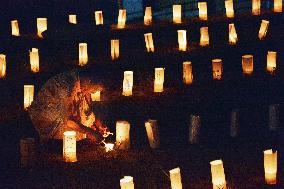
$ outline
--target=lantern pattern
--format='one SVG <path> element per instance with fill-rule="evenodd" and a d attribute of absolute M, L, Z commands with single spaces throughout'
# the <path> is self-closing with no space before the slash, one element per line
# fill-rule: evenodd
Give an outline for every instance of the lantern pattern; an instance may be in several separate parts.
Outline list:
<path fill-rule="evenodd" d="M 238 38 L 235 27 L 234 23 L 230 23 L 232 24 L 229 24 L 229 44 L 231 45 L 235 45 L 237 43 L 238 39 Z"/>
<path fill-rule="evenodd" d="M 88 56 L 87 43 L 79 43 L 79 65 L 82 66 L 86 65 L 88 61 Z"/>
<path fill-rule="evenodd" d="M 225 175 L 224 171 L 223 164 L 222 160 L 215 160 L 210 162 L 211 167 L 211 171 L 212 179 L 213 189 L 218 189 L 223 188 L 221 189 L 226 189 L 226 184 Z"/>
<path fill-rule="evenodd" d="M 190 119 L 189 132 L 189 140 L 190 144 L 197 144 L 199 141 L 199 134 L 201 126 L 201 120 L 200 116 L 196 115 L 190 115 Z"/>
<path fill-rule="evenodd" d="M 209 44 L 209 38 L 208 27 L 201 27 L 200 30 L 200 46 L 205 47 L 203 46 L 208 46 Z"/>
<path fill-rule="evenodd" d="M 91 99 L 93 102 L 98 101 L 96 102 L 101 101 L 101 96 L 100 98 L 101 94 L 100 96 L 101 92 L 102 91 L 98 91 L 91 93 Z"/>
<path fill-rule="evenodd" d="M 12 20 L 11 23 L 11 28 L 13 37 L 14 36 L 20 36 L 19 27 L 18 21 L 16 20 Z"/>
<path fill-rule="evenodd" d="M 122 95 L 125 96 L 132 96 L 133 82 L 133 71 L 126 71 L 124 72 L 123 87 L 123 91 Z"/>
<path fill-rule="evenodd" d="M 160 141 L 158 129 L 157 120 L 153 120 L 149 119 L 149 120 L 145 122 L 145 126 L 146 130 L 149 143 L 151 148 L 154 149 L 159 148 L 160 144 Z"/>
<path fill-rule="evenodd" d="M 225 4 L 226 14 L 227 18 L 234 18 L 234 11 L 233 0 L 225 0 Z"/>
<path fill-rule="evenodd" d="M 221 80 L 222 78 L 222 70 L 223 72 L 222 65 L 222 60 L 220 59 L 213 59 L 212 62 L 213 78 L 215 80 Z"/>
<path fill-rule="evenodd" d="M 199 16 L 200 20 L 205 20 L 205 22 L 208 18 L 207 17 L 207 3 L 205 2 L 198 2 Z"/>
<path fill-rule="evenodd" d="M 77 24 L 77 19 L 76 15 L 69 15 L 69 23 L 72 24 Z"/>
<path fill-rule="evenodd" d="M 154 92 L 163 92 L 164 76 L 164 68 L 155 68 L 155 73 L 154 88 Z"/>
<path fill-rule="evenodd" d="M 170 175 L 171 187 L 171 189 L 182 189 L 182 183 L 181 178 L 180 169 L 179 167 L 174 169 L 173 169 L 169 171 Z"/>
<path fill-rule="evenodd" d="M 117 121 L 116 124 L 116 145 L 117 145 L 119 149 L 123 149 L 126 150 L 130 148 L 130 124 L 126 121 Z"/>
<path fill-rule="evenodd" d="M 111 56 L 112 60 L 115 60 L 119 58 L 119 51 L 120 53 L 119 44 L 119 39 L 112 39 L 111 42 Z"/>
<path fill-rule="evenodd" d="M 179 49 L 181 51 L 186 51 L 187 49 L 187 41 L 186 30 L 179 30 L 177 31 L 178 35 L 178 39 Z"/>
<path fill-rule="evenodd" d="M 272 51 L 268 51 L 267 58 L 267 71 L 272 74 L 275 72 L 276 68 L 276 59 L 277 53 Z"/>
<path fill-rule="evenodd" d="M 154 45 L 153 40 L 152 33 L 148 33 L 144 34 L 145 43 L 147 52 L 154 52 Z"/>
<path fill-rule="evenodd" d="M 24 85 L 24 109 L 27 110 L 30 106 L 32 103 L 34 99 L 34 85 Z"/>
<path fill-rule="evenodd" d="M 120 9 L 119 12 L 118 18 L 118 22 L 117 27 L 120 29 L 125 28 L 126 18 L 126 9 Z"/>
<path fill-rule="evenodd" d="M 182 6 L 180 5 L 173 5 L 173 23 L 174 23 L 178 24 L 182 22 L 181 18 L 182 10 Z"/>
<path fill-rule="evenodd" d="M 6 55 L 2 54 L 0 54 L 0 78 L 5 78 L 6 76 Z"/>
<path fill-rule="evenodd" d="M 64 162 L 75 162 L 77 161 L 76 150 L 76 132 L 74 131 L 67 131 L 63 133 L 63 158 Z"/>
<path fill-rule="evenodd" d="M 278 183 L 277 182 L 277 151 L 274 151 L 271 149 L 264 151 L 264 164 L 265 180 L 266 184 L 270 184 L 270 185 Z"/>
<path fill-rule="evenodd" d="M 253 73 L 253 55 L 243 55 L 242 58 L 242 65 L 243 73 L 249 75 Z"/>
<path fill-rule="evenodd" d="M 152 23 L 152 7 L 146 7 L 145 9 L 144 20 L 144 24 L 147 25 L 151 25 Z"/>
<path fill-rule="evenodd" d="M 266 36 L 268 29 L 269 25 L 269 21 L 265 20 L 262 20 L 260 27 L 259 33 L 258 36 L 260 40 L 264 39 Z"/>
<path fill-rule="evenodd" d="M 183 62 L 183 80 L 184 84 L 188 85 L 192 84 L 193 80 L 192 64 L 190 61 L 185 61 L 187 62 Z"/>
<path fill-rule="evenodd" d="M 95 11 L 95 17 L 96 25 L 103 25 L 103 12 L 101 11 Z"/>
<path fill-rule="evenodd" d="M 283 4 L 282 0 L 274 0 L 274 12 L 279 13 L 281 13 L 283 10 Z"/>
<path fill-rule="evenodd" d="M 47 30 L 47 18 L 37 18 L 37 33 L 38 37 L 42 38 L 42 36 L 43 38 L 42 33 Z"/>
<path fill-rule="evenodd" d="M 252 14 L 255 15 L 259 15 L 260 14 L 261 6 L 261 0 L 252 0 Z"/>
<path fill-rule="evenodd" d="M 29 52 L 30 58 L 31 71 L 35 73 L 39 72 L 39 52 L 37 48 L 31 48 L 33 49 Z"/>
<path fill-rule="evenodd" d="M 21 167 L 33 167 L 35 164 L 36 163 L 37 155 L 36 143 L 34 138 L 25 138 L 20 140 L 20 153 L 21 157 L 20 159 Z"/>
<path fill-rule="evenodd" d="M 124 178 L 120 179 L 120 188 L 123 189 L 134 189 L 134 184 L 133 177 L 129 176 L 124 176 Z"/>

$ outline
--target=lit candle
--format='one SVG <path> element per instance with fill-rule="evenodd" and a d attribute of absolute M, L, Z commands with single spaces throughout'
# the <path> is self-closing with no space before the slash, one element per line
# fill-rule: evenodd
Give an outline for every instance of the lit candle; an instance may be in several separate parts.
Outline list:
<path fill-rule="evenodd" d="M 157 120 L 153 120 L 149 119 L 149 120 L 145 122 L 145 126 L 148 138 L 149 143 L 151 148 L 155 149 L 160 147 L 160 141 L 158 129 Z"/>
<path fill-rule="evenodd" d="M 43 38 L 42 33 L 47 30 L 47 18 L 37 18 L 37 31 L 38 37 L 42 38 L 42 36 Z"/>
<path fill-rule="evenodd" d="M 28 110 L 27 109 L 29 108 L 32 103 L 34 99 L 34 85 L 24 85 L 24 109 Z"/>
<path fill-rule="evenodd" d="M 112 60 L 115 60 L 119 58 L 119 39 L 112 39 L 111 42 L 111 56 Z"/>
<path fill-rule="evenodd" d="M 12 20 L 11 23 L 11 28 L 13 37 L 14 36 L 20 36 L 19 27 L 18 21 L 16 20 Z"/>
<path fill-rule="evenodd" d="M 243 73 L 249 75 L 253 73 L 253 55 L 243 55 L 242 58 L 242 65 Z"/>
<path fill-rule="evenodd" d="M 120 185 L 121 189 L 134 189 L 134 184 L 133 177 L 129 176 L 124 176 L 124 178 L 120 179 Z"/>
<path fill-rule="evenodd" d="M 186 51 L 187 47 L 187 41 L 186 30 L 179 30 L 177 31 L 178 35 L 178 39 L 179 49 L 181 51 Z"/>
<path fill-rule="evenodd" d="M 133 71 L 126 71 L 124 72 L 123 87 L 123 91 L 122 95 L 125 96 L 130 96 L 132 95 L 133 83 Z"/>
<path fill-rule="evenodd" d="M 214 80 L 221 80 L 222 78 L 222 60 L 220 59 L 213 59 L 212 61 L 213 77 Z"/>
<path fill-rule="evenodd" d="M 69 15 L 69 23 L 73 24 L 77 24 L 77 20 L 76 15 Z"/>
<path fill-rule="evenodd" d="M 125 28 L 126 18 L 126 9 L 120 9 L 119 11 L 118 22 L 117 27 L 120 29 Z"/>
<path fill-rule="evenodd" d="M 234 24 L 235 23 L 231 23 L 230 25 L 229 23 L 229 44 L 232 45 L 236 44 L 238 40 L 238 38 Z"/>
<path fill-rule="evenodd" d="M 116 145 L 117 145 L 119 149 L 123 149 L 125 150 L 130 148 L 130 124 L 126 121 L 117 121 L 116 124 Z"/>
<path fill-rule="evenodd" d="M 147 25 L 151 25 L 152 23 L 152 8 L 150 7 L 146 7 L 145 9 L 144 20 L 144 24 Z"/>
<path fill-rule="evenodd" d="M 208 27 L 201 27 L 200 30 L 200 46 L 208 46 L 209 44 L 209 38 Z"/>
<path fill-rule="evenodd" d="M 260 14 L 261 4 L 261 0 L 252 0 L 252 14 L 255 15 L 259 15 Z"/>
<path fill-rule="evenodd" d="M 211 167 L 211 171 L 212 179 L 213 189 L 218 189 L 223 188 L 221 189 L 226 189 L 226 184 L 225 175 L 224 171 L 223 164 L 222 160 L 215 160 L 210 162 Z"/>
<path fill-rule="evenodd" d="M 87 47 L 87 43 L 79 43 L 79 65 L 82 66 L 86 65 L 88 61 L 88 54 Z"/>
<path fill-rule="evenodd" d="M 188 85 L 192 84 L 193 80 L 192 64 L 190 61 L 185 61 L 187 62 L 183 62 L 183 82 L 187 85 Z"/>
<path fill-rule="evenodd" d="M 2 54 L 0 54 L 0 78 L 5 78 L 6 74 L 6 55 Z"/>
<path fill-rule="evenodd" d="M 155 73 L 154 88 L 154 92 L 163 92 L 164 76 L 164 68 L 155 68 Z"/>
<path fill-rule="evenodd" d="M 177 24 L 182 22 L 181 19 L 181 9 L 182 9 L 181 5 L 173 5 L 173 22 Z"/>
<path fill-rule="evenodd" d="M 267 71 L 272 74 L 275 72 L 276 68 L 276 57 L 277 53 L 272 51 L 268 51 L 267 58 Z"/>
<path fill-rule="evenodd" d="M 260 27 L 259 33 L 258 36 L 260 40 L 264 39 L 267 33 L 269 25 L 269 21 L 265 20 L 262 20 Z"/>
<path fill-rule="evenodd" d="M 95 11 L 95 17 L 96 25 L 103 25 L 103 12 L 101 11 Z"/>
<path fill-rule="evenodd" d="M 35 73 L 39 72 L 39 52 L 37 48 L 31 48 L 33 49 L 29 52 L 30 54 L 30 59 L 31 71 Z"/>
<path fill-rule="evenodd" d="M 234 13 L 233 0 L 225 0 L 226 15 L 228 18 L 234 18 Z"/>
<path fill-rule="evenodd" d="M 91 98 L 93 102 L 96 101 L 101 101 L 100 96 L 100 92 L 102 91 L 97 91 L 92 93 L 91 94 Z"/>
<path fill-rule="evenodd" d="M 152 33 L 147 33 L 145 34 L 144 35 L 145 43 L 147 51 L 148 52 L 154 52 L 154 45 L 153 40 Z"/>
<path fill-rule="evenodd" d="M 198 2 L 199 16 L 200 20 L 207 20 L 207 3 L 205 2 Z"/>
<path fill-rule="evenodd" d="M 264 162 L 265 180 L 266 184 L 270 184 L 270 185 L 278 183 L 277 182 L 277 151 L 273 152 L 272 149 L 269 149 L 264 151 Z"/>
<path fill-rule="evenodd" d="M 283 8 L 282 2 L 283 4 L 282 0 L 274 0 L 274 12 L 279 13 L 281 13 Z"/>
<path fill-rule="evenodd" d="M 180 169 L 179 167 L 174 169 L 173 169 L 169 171 L 170 175 L 171 185 L 171 189 L 182 189 L 182 183 L 181 178 Z"/>
<path fill-rule="evenodd" d="M 66 162 L 75 162 L 77 161 L 76 150 L 76 132 L 74 131 L 67 131 L 63 133 L 63 160 Z"/>

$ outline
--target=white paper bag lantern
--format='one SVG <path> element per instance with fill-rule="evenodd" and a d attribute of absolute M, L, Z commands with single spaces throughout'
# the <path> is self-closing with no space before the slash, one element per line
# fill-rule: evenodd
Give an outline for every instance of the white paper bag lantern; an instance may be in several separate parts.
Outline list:
<path fill-rule="evenodd" d="M 126 71 L 124 72 L 123 87 L 123 91 L 122 95 L 125 96 L 130 96 L 132 95 L 133 83 L 133 71 Z"/>
<path fill-rule="evenodd" d="M 163 92 L 164 76 L 164 68 L 155 68 L 155 73 L 154 88 L 154 92 Z"/>
<path fill-rule="evenodd" d="M 205 22 L 208 18 L 207 17 L 207 3 L 205 2 L 198 2 L 199 16 L 200 20 L 205 20 Z"/>
<path fill-rule="evenodd" d="M 188 85 L 192 84 L 193 80 L 192 64 L 190 61 L 185 61 L 187 62 L 183 62 L 183 80 L 184 84 Z"/>
<path fill-rule="evenodd" d="M 152 23 L 152 7 L 146 7 L 145 9 L 144 20 L 144 24 L 147 25 L 151 25 Z"/>
<path fill-rule="evenodd" d="M 238 39 L 238 38 L 234 24 L 235 23 L 231 23 L 230 25 L 229 23 L 229 44 L 231 45 L 235 45 L 237 43 Z"/>
<path fill-rule="evenodd" d="M 20 36 L 19 27 L 18 21 L 16 20 L 12 20 L 11 23 L 11 28 L 13 37 L 14 36 Z"/>
<path fill-rule="evenodd" d="M 269 115 L 268 122 L 269 130 L 274 131 L 278 130 L 280 127 L 280 105 L 278 104 L 273 104 L 269 105 Z"/>
<path fill-rule="evenodd" d="M 34 99 L 34 85 L 24 85 L 24 109 L 28 110 L 27 109 L 29 108 L 32 103 Z"/>
<path fill-rule="evenodd" d="M 145 126 L 146 130 L 149 143 L 151 148 L 154 149 L 159 148 L 160 146 L 160 140 L 159 136 L 157 120 L 150 120 L 152 119 L 149 120 L 145 122 Z"/>
<path fill-rule="evenodd" d="M 82 66 L 86 65 L 88 61 L 88 56 L 87 43 L 79 43 L 79 65 Z"/>
<path fill-rule="evenodd" d="M 225 189 L 227 188 L 226 185 L 225 173 L 224 172 L 223 164 L 222 160 L 215 160 L 210 162 L 211 167 L 211 171 L 212 179 L 213 189 Z"/>
<path fill-rule="evenodd" d="M 66 162 L 75 162 L 77 161 L 76 150 L 76 132 L 74 131 L 67 131 L 63 133 L 63 160 Z"/>
<path fill-rule="evenodd" d="M 266 36 L 268 29 L 269 25 L 269 21 L 265 20 L 262 20 L 260 27 L 259 33 L 258 36 L 260 40 L 264 39 Z"/>
<path fill-rule="evenodd" d="M 243 73 L 249 75 L 253 73 L 253 55 L 243 55 L 242 58 L 242 65 Z"/>
<path fill-rule="evenodd" d="M 234 18 L 234 11 L 233 0 L 225 0 L 225 4 L 226 14 L 227 18 Z"/>
<path fill-rule="evenodd" d="M 283 8 L 283 1 L 281 0 L 274 0 L 274 12 L 279 13 L 281 13 Z"/>
<path fill-rule="evenodd" d="M 180 5 L 173 5 L 173 23 L 174 23 L 178 24 L 182 22 L 181 18 L 182 12 L 181 13 L 182 9 L 182 6 Z"/>
<path fill-rule="evenodd" d="M 112 60 L 115 60 L 119 58 L 119 51 L 120 53 L 119 44 L 119 39 L 112 39 L 111 42 L 111 56 Z"/>
<path fill-rule="evenodd" d="M 102 91 L 98 91 L 91 93 L 91 99 L 94 103 L 95 102 L 101 101 L 101 96 L 100 98 L 101 94 L 100 96 L 101 92 Z"/>
<path fill-rule="evenodd" d="M 189 132 L 189 142 L 192 144 L 197 144 L 199 141 L 199 134 L 201 126 L 201 120 L 200 116 L 196 115 L 190 115 L 190 119 Z"/>
<path fill-rule="evenodd" d="M 37 48 L 31 48 L 33 49 L 29 52 L 30 56 L 30 59 L 31 71 L 35 73 L 39 72 L 39 52 Z"/>
<path fill-rule="evenodd" d="M 201 27 L 200 30 L 200 46 L 208 46 L 209 44 L 209 38 L 208 27 Z"/>
<path fill-rule="evenodd" d="M 153 40 L 152 33 L 145 33 L 144 36 L 146 48 L 147 52 L 154 52 L 154 45 Z"/>
<path fill-rule="evenodd" d="M 69 15 L 69 23 L 72 24 L 77 24 L 77 19 L 76 15 Z"/>
<path fill-rule="evenodd" d="M 223 72 L 222 64 L 222 60 L 220 59 L 213 59 L 212 62 L 213 78 L 215 80 L 221 80 L 222 78 L 222 70 Z"/>
<path fill-rule="evenodd" d="M 252 0 L 252 14 L 255 15 L 260 15 L 261 5 L 261 0 Z"/>
<path fill-rule="evenodd" d="M 119 12 L 118 18 L 118 22 L 117 27 L 120 29 L 125 28 L 126 18 L 126 9 L 120 9 Z"/>
<path fill-rule="evenodd" d="M 186 30 L 179 30 L 177 31 L 178 35 L 178 39 L 179 49 L 181 51 L 186 51 L 187 49 L 187 41 Z"/>
<path fill-rule="evenodd" d="M 117 145 L 119 149 L 123 149 L 126 150 L 130 148 L 130 124 L 126 121 L 117 121 L 116 124 L 116 145 Z"/>
<path fill-rule="evenodd" d="M 20 159 L 21 167 L 25 168 L 29 168 L 35 166 L 35 165 L 37 158 L 37 150 L 36 143 L 34 138 L 25 138 L 20 140 L 20 153 L 21 157 Z"/>
<path fill-rule="evenodd" d="M 96 25 L 103 25 L 103 12 L 101 11 L 95 11 L 95 17 Z"/>
<path fill-rule="evenodd" d="M 270 184 L 270 185 L 278 183 L 277 182 L 277 151 L 273 152 L 272 149 L 269 149 L 264 151 L 264 162 L 265 180 L 266 184 Z"/>
<path fill-rule="evenodd" d="M 123 189 L 134 189 L 134 184 L 133 177 L 129 176 L 124 176 L 124 178 L 120 179 L 120 188 Z"/>
<path fill-rule="evenodd" d="M 273 51 L 268 51 L 267 58 L 267 71 L 272 74 L 276 71 L 276 59 L 277 53 Z"/>
<path fill-rule="evenodd" d="M 37 33 L 38 37 L 42 38 L 42 36 L 43 38 L 42 33 L 47 30 L 47 18 L 37 18 Z"/>
<path fill-rule="evenodd" d="M 6 55 L 2 54 L 0 54 L 0 78 L 5 78 L 6 76 Z"/>
<path fill-rule="evenodd" d="M 169 171 L 170 175 L 171 187 L 171 189 L 182 189 L 182 183 L 181 178 L 180 169 L 179 167 L 174 169 L 173 169 Z"/>

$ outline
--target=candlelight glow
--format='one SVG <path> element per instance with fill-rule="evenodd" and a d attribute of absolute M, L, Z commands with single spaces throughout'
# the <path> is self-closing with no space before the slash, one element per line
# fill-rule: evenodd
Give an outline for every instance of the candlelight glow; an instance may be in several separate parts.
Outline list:
<path fill-rule="evenodd" d="M 126 18 L 126 9 L 120 9 L 119 12 L 118 18 L 118 22 L 117 27 L 120 29 L 125 28 Z"/>
<path fill-rule="evenodd" d="M 157 120 L 153 120 L 149 119 L 149 120 L 145 122 L 145 126 L 148 138 L 149 143 L 151 148 L 155 149 L 160 147 L 160 141 L 158 129 Z"/>
<path fill-rule="evenodd" d="M 120 179 L 120 185 L 121 189 L 134 189 L 134 184 L 133 177 L 129 176 L 124 176 L 124 178 Z"/>
<path fill-rule="evenodd" d="M 226 14 L 227 18 L 234 18 L 234 11 L 233 0 L 225 0 L 225 2 Z"/>
<path fill-rule="evenodd" d="M 171 185 L 171 189 L 182 189 L 182 185 L 181 178 L 180 169 L 179 167 L 174 169 L 173 169 L 169 171 L 170 175 Z"/>
<path fill-rule="evenodd" d="M 105 151 L 108 152 L 112 151 L 114 147 L 114 144 L 112 143 L 105 143 Z"/>
<path fill-rule="evenodd" d="M 95 17 L 96 25 L 103 25 L 103 12 L 101 11 L 95 11 Z"/>
<path fill-rule="evenodd" d="M 146 7 L 145 9 L 144 20 L 144 24 L 147 25 L 151 25 L 152 23 L 152 7 Z"/>
<path fill-rule="evenodd" d="M 283 1 L 281 0 L 274 0 L 274 12 L 279 13 L 281 13 L 283 10 L 282 11 L 283 7 Z"/>
<path fill-rule="evenodd" d="M 154 88 L 154 92 L 163 92 L 164 76 L 164 68 L 155 68 L 155 73 Z"/>
<path fill-rule="evenodd" d="M 259 15 L 260 14 L 261 4 L 261 0 L 252 0 L 252 14 L 255 15 Z"/>
<path fill-rule="evenodd" d="M 238 40 L 238 38 L 234 24 L 235 23 L 231 23 L 230 25 L 229 23 L 229 44 L 232 45 L 236 44 Z"/>
<path fill-rule="evenodd" d="M 77 24 L 77 19 L 76 15 L 69 15 L 69 23 L 73 24 Z"/>
<path fill-rule="evenodd" d="M 264 39 L 266 36 L 268 29 L 269 25 L 269 21 L 265 20 L 262 20 L 260 27 L 259 33 L 258 36 L 260 40 Z"/>
<path fill-rule="evenodd" d="M 100 96 L 101 91 L 98 91 L 91 93 L 91 99 L 93 102 L 96 101 L 101 101 Z"/>
<path fill-rule="evenodd" d="M 154 45 L 153 40 L 152 33 L 145 33 L 144 35 L 145 43 L 147 51 L 148 52 L 154 52 Z"/>
<path fill-rule="evenodd" d="M 111 42 L 111 56 L 112 60 L 115 60 L 119 58 L 119 51 L 120 53 L 119 44 L 119 39 L 112 39 Z"/>
<path fill-rule="evenodd" d="M 18 21 L 16 20 L 12 20 L 11 23 L 11 28 L 13 37 L 14 36 L 20 36 L 19 27 Z"/>
<path fill-rule="evenodd" d="M 124 72 L 123 87 L 123 91 L 122 95 L 125 96 L 130 96 L 132 95 L 133 83 L 133 71 L 126 71 Z"/>
<path fill-rule="evenodd" d="M 187 41 L 186 30 L 179 30 L 177 31 L 178 35 L 178 39 L 179 49 L 181 51 L 186 51 L 187 47 Z"/>
<path fill-rule="evenodd" d="M 85 43 L 79 43 L 79 65 L 82 66 L 86 65 L 88 61 L 88 57 L 87 44 Z"/>
<path fill-rule="evenodd" d="M 198 2 L 199 16 L 200 20 L 205 20 L 205 22 L 208 18 L 207 17 L 207 3 L 205 2 Z"/>
<path fill-rule="evenodd" d="M 270 185 L 278 183 L 277 182 L 277 151 L 273 152 L 272 149 L 269 149 L 264 151 L 264 162 L 265 180 L 266 184 L 270 184 Z"/>
<path fill-rule="evenodd" d="M 117 121 L 116 124 L 116 145 L 117 145 L 119 149 L 125 149 L 125 150 L 130 148 L 130 123 L 129 123 L 126 121 Z"/>
<path fill-rule="evenodd" d="M 75 162 L 77 161 L 76 150 L 76 132 L 74 131 L 67 131 L 63 133 L 63 160 L 66 162 Z"/>
<path fill-rule="evenodd" d="M 43 38 L 42 33 L 47 30 L 47 18 L 37 18 L 37 33 L 38 37 L 42 38 L 42 36 Z"/>
<path fill-rule="evenodd" d="M 182 22 L 181 17 L 182 11 L 181 13 L 182 7 L 181 5 L 173 5 L 173 22 L 177 24 Z"/>
<path fill-rule="evenodd" d="M 249 75 L 253 73 L 253 55 L 243 55 L 242 58 L 242 65 L 243 73 Z"/>
<path fill-rule="evenodd" d="M 201 27 L 200 30 L 200 46 L 208 46 L 209 44 L 209 38 L 208 27 Z"/>
<path fill-rule="evenodd" d="M 27 110 L 30 106 L 32 103 L 34 99 L 34 85 L 24 85 L 24 109 Z"/>
<path fill-rule="evenodd" d="M 37 48 L 31 48 L 33 49 L 29 52 L 30 56 L 30 59 L 31 71 L 35 73 L 39 72 L 39 52 Z"/>
<path fill-rule="evenodd" d="M 223 164 L 222 160 L 215 160 L 210 162 L 211 167 L 211 171 L 212 179 L 213 189 L 218 189 L 223 188 L 221 189 L 226 189 L 226 184 L 225 175 L 224 171 Z"/>
<path fill-rule="evenodd" d="M 214 80 L 221 80 L 222 78 L 222 60 L 220 59 L 213 59 L 212 61 L 213 77 Z"/>
<path fill-rule="evenodd" d="M 6 55 L 2 54 L 0 54 L 0 78 L 5 78 L 6 74 Z"/>
<path fill-rule="evenodd" d="M 193 80 L 192 64 L 190 61 L 185 61 L 187 62 L 183 62 L 183 82 L 187 85 L 188 85 L 192 84 Z"/>
<path fill-rule="evenodd" d="M 267 71 L 272 74 L 275 72 L 276 68 L 276 59 L 277 53 L 272 51 L 268 51 L 267 58 Z"/>

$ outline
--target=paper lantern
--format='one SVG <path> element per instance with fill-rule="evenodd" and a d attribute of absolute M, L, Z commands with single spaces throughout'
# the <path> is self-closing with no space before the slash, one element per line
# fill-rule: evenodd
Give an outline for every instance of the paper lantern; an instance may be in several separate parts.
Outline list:
<path fill-rule="evenodd" d="M 34 85 L 24 85 L 24 109 L 28 110 L 27 109 L 29 108 L 32 103 L 34 99 Z"/>
<path fill-rule="evenodd" d="M 230 131 L 230 136 L 234 138 L 235 137 L 237 137 L 239 130 L 239 111 L 238 109 L 234 109 L 231 113 Z"/>
<path fill-rule="evenodd" d="M 260 40 L 264 39 L 266 36 L 268 29 L 269 25 L 269 21 L 265 20 L 262 20 L 258 36 Z"/>
<path fill-rule="evenodd" d="M 173 23 L 176 23 L 177 24 L 182 22 L 181 17 L 182 11 L 181 13 L 182 7 L 181 5 L 173 5 Z"/>
<path fill-rule="evenodd" d="M 222 69 L 223 71 L 222 66 L 222 60 L 220 59 L 213 59 L 212 61 L 213 77 L 214 80 L 221 80 L 222 78 Z"/>
<path fill-rule="evenodd" d="M 73 24 L 77 24 L 77 19 L 76 15 L 69 15 L 69 23 Z"/>
<path fill-rule="evenodd" d="M 119 39 L 112 39 L 111 42 L 111 56 L 112 60 L 118 59 L 119 57 Z"/>
<path fill-rule="evenodd" d="M 116 124 L 116 145 L 117 145 L 119 149 L 123 149 L 125 150 L 130 148 L 130 124 L 126 121 L 117 121 Z"/>
<path fill-rule="evenodd" d="M 119 12 L 118 18 L 118 22 L 117 27 L 120 29 L 125 28 L 126 18 L 126 9 L 120 9 Z"/>
<path fill-rule="evenodd" d="M 144 24 L 147 25 L 151 25 L 152 23 L 152 7 L 146 7 L 145 9 L 144 20 Z"/>
<path fill-rule="evenodd" d="M 230 25 L 229 23 L 229 44 L 233 45 L 237 43 L 238 39 L 238 38 L 234 24 L 235 23 L 231 23 Z"/>
<path fill-rule="evenodd" d="M 39 52 L 37 48 L 31 48 L 33 49 L 29 52 L 30 58 L 31 71 L 35 73 L 39 72 Z"/>
<path fill-rule="evenodd" d="M 209 38 L 208 27 L 201 27 L 200 30 L 200 46 L 208 46 L 209 44 Z"/>
<path fill-rule="evenodd" d="M 227 18 L 234 18 L 234 11 L 233 0 L 225 0 L 225 4 L 226 14 Z"/>
<path fill-rule="evenodd" d="M 155 68 L 155 73 L 154 88 L 154 92 L 163 92 L 164 76 L 164 68 Z"/>
<path fill-rule="evenodd" d="M 187 49 L 187 41 L 186 30 L 179 30 L 177 31 L 178 35 L 178 39 L 179 49 L 181 51 L 186 51 Z"/>
<path fill-rule="evenodd" d="M 192 84 L 193 80 L 192 64 L 190 61 L 185 61 L 187 62 L 183 62 L 183 82 L 187 85 L 188 85 Z"/>
<path fill-rule="evenodd" d="M 253 55 L 243 55 L 242 58 L 242 65 L 243 73 L 249 75 L 253 73 Z"/>
<path fill-rule="evenodd" d="M 95 11 L 95 17 L 96 25 L 103 25 L 103 12 L 101 11 Z"/>
<path fill-rule="evenodd" d="M 6 55 L 2 54 L 0 54 L 0 78 L 5 78 L 6 74 Z"/>
<path fill-rule="evenodd" d="M 171 189 L 182 189 L 182 183 L 181 178 L 180 169 L 179 167 L 174 169 L 173 169 L 169 171 L 170 175 L 171 187 Z"/>
<path fill-rule="evenodd" d="M 16 20 L 12 20 L 11 23 L 11 28 L 13 37 L 14 36 L 20 36 L 19 27 L 18 21 Z"/>
<path fill-rule="evenodd" d="M 152 33 L 145 33 L 144 36 L 146 48 L 147 52 L 154 52 L 154 45 L 153 40 Z"/>
<path fill-rule="evenodd" d="M 199 141 L 199 134 L 201 126 L 201 120 L 200 116 L 196 115 L 190 115 L 190 119 L 189 132 L 189 142 L 192 144 L 197 144 Z"/>
<path fill-rule="evenodd" d="M 21 167 L 22 167 L 26 168 L 35 166 L 36 161 L 37 157 L 37 150 L 36 143 L 34 138 L 25 138 L 20 140 L 20 153 L 21 157 L 20 160 Z"/>
<path fill-rule="evenodd" d="M 125 96 L 130 96 L 132 95 L 133 83 L 133 71 L 126 71 L 124 72 L 123 87 L 123 91 L 122 95 Z"/>
<path fill-rule="evenodd" d="M 87 47 L 87 43 L 79 43 L 79 65 L 82 66 L 86 65 L 88 61 L 88 54 Z"/>
<path fill-rule="evenodd" d="M 120 179 L 120 185 L 121 189 L 134 189 L 134 186 L 133 177 L 129 176 L 124 176 L 124 178 Z"/>
<path fill-rule="evenodd" d="M 198 2 L 199 16 L 200 20 L 207 20 L 208 19 L 207 16 L 207 3 L 205 2 Z"/>
<path fill-rule="evenodd" d="M 98 91 L 91 93 L 91 99 L 93 102 L 96 101 L 101 101 L 100 96 L 101 91 Z"/>
<path fill-rule="evenodd" d="M 261 0 L 252 0 L 252 14 L 255 15 L 259 15 L 260 14 L 261 4 Z"/>
<path fill-rule="evenodd" d="M 155 149 L 160 147 L 160 141 L 158 129 L 157 120 L 150 120 L 152 119 L 149 120 L 145 122 L 145 126 L 148 138 L 149 143 L 151 148 Z"/>
<path fill-rule="evenodd" d="M 269 115 L 268 122 L 269 130 L 273 131 L 277 131 L 280 127 L 280 105 L 278 104 L 273 104 L 269 105 Z"/>
<path fill-rule="evenodd" d="M 67 131 L 63 133 L 63 160 L 66 162 L 75 162 L 77 161 L 76 150 L 76 132 L 74 131 Z"/>
<path fill-rule="evenodd" d="M 281 13 L 283 8 L 282 9 L 283 5 L 282 2 L 283 4 L 282 0 L 274 0 L 274 12 L 279 13 Z"/>
<path fill-rule="evenodd" d="M 267 71 L 272 74 L 275 72 L 276 68 L 276 59 L 277 53 L 272 51 L 268 51 L 267 58 Z"/>
<path fill-rule="evenodd" d="M 223 164 L 222 160 L 215 160 L 210 162 L 211 167 L 211 171 L 212 179 L 213 189 L 218 189 L 223 188 L 221 189 L 226 189 L 226 184 L 225 175 L 224 171 Z"/>
<path fill-rule="evenodd" d="M 47 18 L 37 18 L 37 33 L 38 37 L 42 38 L 42 36 L 43 38 L 42 33 L 47 30 Z"/>
<path fill-rule="evenodd" d="M 264 151 L 264 164 L 265 180 L 266 184 L 270 184 L 270 185 L 278 183 L 277 182 L 277 151 L 274 151 L 271 149 Z"/>

